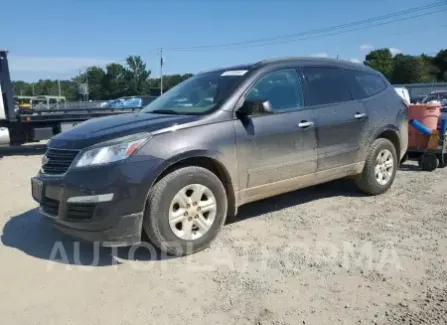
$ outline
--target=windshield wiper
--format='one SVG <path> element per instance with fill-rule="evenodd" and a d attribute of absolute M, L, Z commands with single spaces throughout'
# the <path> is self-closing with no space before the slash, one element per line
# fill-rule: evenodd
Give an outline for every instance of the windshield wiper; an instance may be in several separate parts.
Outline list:
<path fill-rule="evenodd" d="M 169 114 L 177 115 L 180 113 L 174 110 L 166 109 L 156 109 L 158 110 L 154 110 L 147 113 Z"/>

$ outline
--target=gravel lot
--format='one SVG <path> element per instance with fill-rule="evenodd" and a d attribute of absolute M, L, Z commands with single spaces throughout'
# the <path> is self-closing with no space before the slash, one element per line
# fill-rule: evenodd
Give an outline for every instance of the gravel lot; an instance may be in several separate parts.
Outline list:
<path fill-rule="evenodd" d="M 446 168 L 430 173 L 421 172 L 414 163 L 408 163 L 399 171 L 395 184 L 389 192 L 379 197 L 365 197 L 359 194 L 349 181 L 338 181 L 288 194 L 243 207 L 237 219 L 231 220 L 209 250 L 184 258 L 166 258 L 148 248 L 111 250 L 84 244 L 79 245 L 53 229 L 42 220 L 30 195 L 30 179 L 38 170 L 41 158 L 39 149 L 9 152 L 0 159 L 0 258 L 0 324 L 196 324 L 237 325 L 354 324 L 447 324 L 447 195 Z"/>

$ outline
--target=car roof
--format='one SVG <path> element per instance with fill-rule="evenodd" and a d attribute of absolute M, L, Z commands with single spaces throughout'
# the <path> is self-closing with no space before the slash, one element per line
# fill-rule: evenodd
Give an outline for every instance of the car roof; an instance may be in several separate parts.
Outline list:
<path fill-rule="evenodd" d="M 259 61 L 254 63 L 237 65 L 214 69 L 201 72 L 202 73 L 209 73 L 222 71 L 229 70 L 227 71 L 242 70 L 253 70 L 261 68 L 268 66 L 280 66 L 288 63 L 292 64 L 309 65 L 326 65 L 343 68 L 364 71 L 373 72 L 377 72 L 377 71 L 361 63 L 358 63 L 346 60 L 332 58 L 312 57 L 281 57 L 283 58 L 278 58 Z"/>

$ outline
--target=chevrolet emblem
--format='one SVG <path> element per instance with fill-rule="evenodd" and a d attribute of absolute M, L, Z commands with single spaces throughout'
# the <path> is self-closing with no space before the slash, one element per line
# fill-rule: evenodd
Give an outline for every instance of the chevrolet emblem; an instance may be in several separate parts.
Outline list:
<path fill-rule="evenodd" d="M 47 164 L 49 161 L 49 159 L 45 154 L 42 158 L 42 164 L 43 166 Z"/>

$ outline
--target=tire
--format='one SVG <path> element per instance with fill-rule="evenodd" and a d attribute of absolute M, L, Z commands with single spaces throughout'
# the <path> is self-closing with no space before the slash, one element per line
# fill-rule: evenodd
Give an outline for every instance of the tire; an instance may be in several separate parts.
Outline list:
<path fill-rule="evenodd" d="M 361 174 L 356 178 L 356 184 L 359 189 L 366 194 L 371 195 L 378 195 L 386 192 L 390 188 L 394 181 L 399 161 L 394 145 L 388 139 L 380 138 L 375 140 L 366 159 L 364 168 Z M 391 152 L 392 158 L 392 170 L 390 176 L 385 184 L 381 184 L 376 177 L 376 169 L 378 155 L 385 151 Z"/>
<path fill-rule="evenodd" d="M 421 156 L 418 162 L 419 167 L 424 171 L 432 172 L 433 171 L 439 167 L 440 163 L 437 156 L 435 154 L 431 153 L 425 153 L 425 154 Z"/>
<path fill-rule="evenodd" d="M 151 243 L 161 250 L 169 255 L 180 256 L 188 255 L 202 250 L 208 247 L 217 236 L 225 221 L 227 213 L 227 196 L 224 186 L 216 175 L 207 169 L 199 167 L 184 167 L 173 171 L 165 176 L 152 187 L 149 193 L 143 221 L 143 229 Z M 196 208 L 200 203 L 193 207 L 192 199 L 188 209 L 178 208 L 190 214 L 182 220 L 175 225 L 180 226 L 180 230 L 170 225 L 171 213 L 177 213 L 172 211 L 178 203 L 174 203 L 180 192 L 188 194 L 186 188 L 198 188 L 205 187 L 211 192 L 206 192 L 202 197 L 215 202 L 215 208 L 208 215 L 212 214 L 214 219 L 206 232 L 200 238 L 186 239 L 180 237 L 174 231 L 181 233 L 185 224 L 191 224 L 193 228 L 199 226 L 195 224 L 204 218 L 207 212 L 200 213 L 200 218 L 194 221 L 194 217 L 198 217 L 198 212 L 189 213 L 190 209 Z M 195 237 L 200 232 L 191 230 L 188 234 Z M 189 200 L 193 196 L 185 198 Z M 183 198 L 181 204 L 186 201 Z M 193 219 L 192 222 L 185 219 Z M 210 193 L 207 197 L 206 193 Z"/>
<path fill-rule="evenodd" d="M 438 168 L 443 168 L 447 167 L 447 154 L 443 154 L 445 155 L 442 157 L 442 153 L 439 158 L 439 164 Z M 443 163 L 442 161 L 443 159 Z"/>

